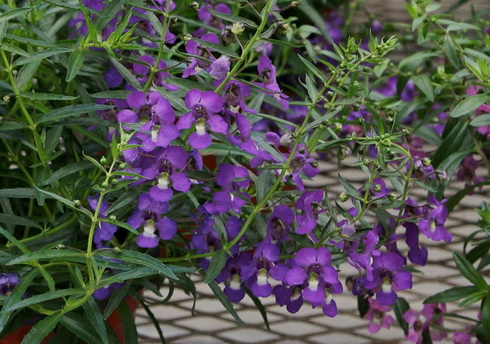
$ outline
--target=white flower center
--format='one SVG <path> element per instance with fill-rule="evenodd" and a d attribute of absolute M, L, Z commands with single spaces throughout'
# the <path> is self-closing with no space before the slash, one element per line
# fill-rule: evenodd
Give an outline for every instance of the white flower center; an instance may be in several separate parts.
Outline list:
<path fill-rule="evenodd" d="M 158 135 L 158 129 L 155 129 L 151 131 L 151 141 L 155 143 L 157 141 Z"/>
<path fill-rule="evenodd" d="M 155 227 L 153 220 L 150 220 L 146 221 L 144 226 L 144 230 L 142 234 L 146 237 L 155 237 L 155 235 L 154 233 L 156 228 Z"/>
<path fill-rule="evenodd" d="M 204 123 L 201 122 L 197 124 L 195 128 L 196 128 L 196 132 L 198 135 L 202 135 L 206 134 L 206 128 Z"/>
<path fill-rule="evenodd" d="M 257 283 L 259 286 L 263 286 L 268 284 L 269 283 L 268 280 L 267 270 L 265 268 L 261 268 L 263 269 L 260 269 L 258 274 L 257 277 Z"/>
<path fill-rule="evenodd" d="M 230 282 L 229 287 L 232 289 L 237 290 L 241 289 L 241 283 L 240 276 L 237 274 L 233 274 Z"/>
<path fill-rule="evenodd" d="M 168 173 L 164 173 L 166 172 L 162 173 L 159 179 L 158 180 L 158 186 L 159 188 L 164 190 L 169 188 L 169 184 L 170 184 L 168 176 Z"/>
<path fill-rule="evenodd" d="M 308 285 L 309 289 L 313 291 L 315 291 L 318 289 L 319 281 L 318 277 L 316 273 L 312 273 L 309 278 Z"/>

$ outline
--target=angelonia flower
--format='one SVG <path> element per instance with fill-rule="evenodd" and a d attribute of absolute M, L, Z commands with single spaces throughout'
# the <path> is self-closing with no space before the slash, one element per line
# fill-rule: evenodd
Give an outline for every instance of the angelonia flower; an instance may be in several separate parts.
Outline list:
<path fill-rule="evenodd" d="M 123 131 L 107 130 L 107 140 L 118 139 L 123 133 L 131 137 L 121 156 L 120 172 L 139 175 L 134 181 L 124 175 L 115 181 L 128 181 L 128 190 L 136 192 L 137 198 L 123 221 L 134 229 L 135 243 L 141 252 L 149 252 L 167 241 L 185 238 L 186 247 L 181 249 L 200 255 L 196 265 L 207 271 L 214 253 L 224 249 L 227 254 L 222 269 L 215 278 L 231 302 L 240 302 L 248 292 L 259 298 L 274 297 L 277 304 L 296 314 L 305 304 L 320 309 L 327 317 L 334 317 L 342 306 L 335 298 L 346 289 L 353 294 L 367 299 L 369 307 L 365 317 L 369 320 L 368 331 L 375 333 L 392 325 L 395 319 L 389 314 L 401 291 L 412 288 L 412 276 L 409 264 L 425 265 L 428 258 L 428 249 L 422 245 L 421 234 L 431 240 L 449 242 L 453 238 L 444 225 L 448 215 L 446 200 L 430 196 L 425 200 L 402 199 L 399 184 L 378 172 L 381 167 L 372 163 L 381 156 L 392 156 L 383 163 L 418 183 L 433 183 L 438 175 L 423 148 L 424 140 L 414 135 L 406 135 L 401 145 L 414 156 L 411 162 L 400 166 L 405 157 L 393 150 L 388 154 L 379 142 L 361 145 L 350 138 L 361 137 L 369 141 L 382 140 L 378 122 L 393 119 L 393 110 L 387 108 L 376 114 L 367 102 L 341 108 L 332 114 L 327 99 L 333 90 L 327 90 L 313 113 L 285 86 L 293 76 L 279 75 L 272 43 L 263 41 L 251 47 L 258 55 L 240 75 L 230 75 L 239 61 L 218 46 L 234 49 L 245 42 L 249 27 L 243 23 L 229 23 L 213 13 L 232 14 L 231 6 L 215 1 L 205 1 L 197 11 L 195 19 L 207 26 L 180 36 L 167 30 L 163 44 L 179 52 L 170 59 L 152 53 L 159 45 L 147 37 L 160 37 L 147 17 L 147 9 L 135 9 L 129 22 L 144 34 L 131 36 L 137 43 L 150 48 L 144 52 L 131 51 L 121 62 L 135 80 L 129 84 L 116 66 L 109 63 L 104 73 L 105 82 L 110 89 L 128 93 L 124 99 L 100 99 L 96 103 L 113 105 L 113 109 L 98 112 L 102 119 L 112 122 Z M 308 139 L 298 139 L 298 127 L 313 138 L 317 128 L 331 130 L 348 143 L 338 151 L 339 165 L 345 156 L 363 153 L 362 168 L 376 173 L 345 192 L 341 202 L 332 203 L 327 189 L 309 189 L 304 180 L 320 175 L 319 159 L 334 157 L 331 151 L 318 152 Z M 432 324 L 441 325 L 442 318 L 436 315 L 445 310 L 444 305 L 426 305 L 420 313 L 410 310 L 403 315 L 410 327 L 408 339 L 419 343 L 425 330 L 435 339 L 444 335 L 431 328 Z M 414 102 L 420 93 L 414 81 L 391 77 L 371 91 L 380 99 L 407 104 Z M 112 247 L 123 231 L 111 222 L 109 208 L 114 199 L 106 195 L 100 205 L 99 222 L 95 230 L 94 243 L 97 248 Z M 456 177 L 470 184 L 481 181 L 476 172 L 479 162 L 470 154 L 462 162 Z M 344 21 L 336 12 L 329 12 L 324 24 L 335 44 L 342 43 Z M 247 223 L 250 209 L 261 203 L 260 194 L 268 191 L 276 180 L 278 194 L 273 195 L 251 224 Z M 157 0 L 148 4 L 154 15 L 163 20 L 162 12 L 173 11 L 177 3 Z M 434 104 L 437 120 L 431 129 L 434 135 L 441 135 L 447 116 L 441 104 Z M 353 267 L 358 273 L 344 287 L 338 277 L 340 261 Z M 317 52 L 335 50 L 321 35 L 312 34 L 306 37 Z M 20 281 L 17 274 L 0 274 L 0 283 L 4 296 Z M 93 20 L 107 6 L 105 1 L 83 0 Z M 182 198 L 192 199 L 188 219 L 178 219 L 174 212 Z M 98 299 L 107 299 L 121 284 L 115 283 L 98 288 L 93 295 Z M 108 38 L 126 12 L 122 9 L 103 31 L 103 38 Z M 76 33 L 87 34 L 84 17 L 79 14 L 70 23 Z M 419 119 L 412 111 L 400 120 L 403 125 L 408 125 Z M 382 24 L 375 19 L 370 25 L 374 36 L 382 31 Z M 91 195 L 87 200 L 93 210 L 97 208 L 99 195 Z M 368 210 L 380 215 L 376 221 L 367 221 L 364 213 Z M 311 115 L 316 126 L 302 128 L 302 122 Z M 467 336 L 462 332 L 454 335 L 455 340 L 466 344 Z M 476 115 L 488 113 L 488 105 L 481 105 Z M 409 252 L 398 249 L 399 241 L 405 241 Z M 469 94 L 476 94 L 480 89 L 476 86 L 467 90 Z M 272 181 L 264 187 L 261 182 L 270 177 Z M 219 155 L 213 152 L 227 150 L 231 153 Z M 213 167 L 205 161 L 216 157 Z M 369 209 L 361 209 L 364 202 L 369 202 Z M 335 67 L 341 62 L 328 59 Z M 312 61 L 323 71 L 326 67 Z M 182 37 L 184 44 L 176 44 Z"/>
<path fill-rule="evenodd" d="M 4 296 L 9 295 L 20 282 L 20 279 L 18 274 L 9 272 L 8 273 L 4 273 L 0 274 L 0 295 Z"/>
<path fill-rule="evenodd" d="M 406 321 L 409 327 L 408 330 L 407 339 L 411 342 L 419 344 L 423 344 L 423 333 L 427 331 L 433 341 L 439 341 L 447 337 L 447 333 L 441 329 L 433 328 L 430 326 L 435 325 L 442 327 L 444 325 L 444 321 L 443 317 L 438 315 L 446 312 L 446 304 L 425 304 L 420 312 L 417 312 L 411 309 L 407 310 L 403 315 L 404 320 Z"/>

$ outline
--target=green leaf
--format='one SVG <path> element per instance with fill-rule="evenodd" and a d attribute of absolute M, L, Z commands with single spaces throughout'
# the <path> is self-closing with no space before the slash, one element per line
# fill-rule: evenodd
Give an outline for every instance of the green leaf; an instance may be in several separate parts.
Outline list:
<path fill-rule="evenodd" d="M 269 170 L 266 170 L 261 173 L 258 178 L 256 187 L 256 191 L 257 201 L 260 202 L 265 196 L 271 187 L 274 182 L 275 178 L 273 172 Z"/>
<path fill-rule="evenodd" d="M 12 313 L 10 312 L 4 312 L 4 309 L 13 305 L 19 302 L 23 297 L 27 288 L 31 285 L 34 278 L 38 275 L 39 271 L 38 269 L 34 268 L 20 277 L 20 283 L 14 288 L 12 292 L 5 300 L 3 304 L 2 309 L 0 312 L 0 331 L 3 331 L 7 322 L 9 318 Z"/>
<path fill-rule="evenodd" d="M 37 52 L 31 54 L 27 57 L 21 57 L 18 59 L 14 61 L 13 66 L 15 67 L 29 63 L 30 63 L 36 60 L 44 60 L 52 56 L 53 56 L 69 52 L 71 51 L 70 49 L 62 48 L 54 48 L 50 49 Z"/>
<path fill-rule="evenodd" d="M 5 189 L 0 189 L 0 197 L 13 198 L 35 198 L 37 197 L 36 190 L 32 188 L 9 188 Z"/>
<path fill-rule="evenodd" d="M 43 302 L 72 295 L 85 294 L 85 290 L 80 288 L 70 288 L 66 289 L 58 290 L 50 292 L 47 292 L 24 299 L 14 304 L 9 307 L 4 307 L 1 311 L 11 311 L 19 309 Z"/>
<path fill-rule="evenodd" d="M 20 70 L 17 76 L 16 81 L 18 88 L 20 92 L 23 92 L 32 80 L 38 68 L 41 63 L 41 60 L 36 60 L 31 62 L 24 65 Z"/>
<path fill-rule="evenodd" d="M 132 86 L 137 90 L 141 90 L 142 88 L 140 83 L 132 73 L 122 64 L 114 57 L 110 54 L 109 58 L 111 62 L 125 80 Z"/>
<path fill-rule="evenodd" d="M 411 72 L 411 73 L 421 64 L 425 61 L 431 58 L 439 56 L 437 53 L 434 53 L 422 51 L 414 54 L 402 60 L 399 64 L 399 69 L 403 72 Z"/>
<path fill-rule="evenodd" d="M 343 177 L 339 174 L 338 173 L 338 177 L 341 184 L 346 191 L 347 194 L 352 197 L 359 200 L 362 199 L 362 198 L 358 190 Z"/>
<path fill-rule="evenodd" d="M 0 234 L 2 235 L 10 242 L 15 246 L 25 255 L 30 253 L 30 252 L 24 244 L 16 239 L 13 235 L 2 227 L 0 225 Z"/>
<path fill-rule="evenodd" d="M 487 342 L 490 341 L 490 295 L 487 294 L 487 295 L 481 309 L 481 318 L 483 331 L 485 338 Z"/>
<path fill-rule="evenodd" d="M 483 114 L 485 115 L 481 115 L 473 119 L 470 123 L 471 126 L 476 127 L 486 126 L 490 126 L 490 114 Z"/>
<path fill-rule="evenodd" d="M 406 336 L 408 334 L 408 330 L 409 326 L 408 325 L 405 321 L 403 317 L 404 313 L 410 308 L 408 303 L 404 298 L 398 297 L 396 302 L 393 307 L 396 318 L 400 326 L 403 330 Z"/>
<path fill-rule="evenodd" d="M 233 317 L 238 324 L 243 325 L 244 323 L 242 319 L 239 316 L 234 308 L 233 304 L 230 302 L 228 298 L 223 292 L 219 286 L 215 281 L 210 281 L 212 282 L 208 283 L 209 286 L 217 298 L 222 304 L 225 308 Z"/>
<path fill-rule="evenodd" d="M 24 14 L 30 10 L 31 10 L 31 7 L 19 7 L 21 8 L 14 9 L 1 14 L 0 17 L 0 23 L 2 23 L 16 17 Z"/>
<path fill-rule="evenodd" d="M 488 286 L 482 276 L 464 256 L 457 252 L 453 252 L 453 258 L 457 267 L 466 278 L 476 286 L 479 290 L 484 291 L 488 290 Z"/>
<path fill-rule="evenodd" d="M 252 28 L 257 28 L 257 25 L 252 21 L 246 18 L 241 17 L 220 12 L 215 10 L 210 7 L 206 7 L 206 9 L 216 17 L 220 18 L 226 21 L 233 23 L 241 22 L 246 25 Z"/>
<path fill-rule="evenodd" d="M 52 192 L 51 192 L 35 187 L 39 192 L 50 197 L 51 198 L 55 199 L 64 204 L 70 208 L 80 212 L 88 216 L 88 217 L 92 217 L 92 213 L 88 210 L 85 208 L 81 206 L 76 206 L 73 201 L 67 199 Z"/>
<path fill-rule="evenodd" d="M 446 204 L 446 206 L 449 212 L 451 212 L 460 201 L 468 194 L 477 188 L 482 187 L 480 186 L 490 185 L 490 181 L 485 181 L 487 182 L 478 183 L 471 185 L 460 191 L 455 194 L 454 196 L 450 197 Z"/>
<path fill-rule="evenodd" d="M 413 80 L 415 84 L 424 94 L 431 102 L 434 102 L 434 91 L 431 80 L 430 79 L 427 75 L 418 75 L 413 78 Z"/>
<path fill-rule="evenodd" d="M 91 112 L 102 110 L 108 110 L 114 107 L 110 105 L 96 104 L 78 104 L 76 105 L 72 105 L 56 109 L 42 116 L 38 121 L 38 123 L 47 123 L 56 121 L 67 118 L 72 117 Z"/>
<path fill-rule="evenodd" d="M 15 215 L 12 214 L 0 213 L 0 223 L 17 225 L 19 226 L 32 227 L 42 229 L 42 226 L 36 222 L 30 219 Z"/>
<path fill-rule="evenodd" d="M 90 96 L 94 98 L 111 98 L 122 99 L 126 99 L 127 97 L 131 92 L 132 91 L 122 90 L 108 90 L 110 91 L 105 91 L 92 94 Z"/>
<path fill-rule="evenodd" d="M 452 154 L 466 147 L 464 146 L 465 140 L 469 137 L 469 133 L 467 129 L 468 125 L 468 122 L 459 121 L 450 131 L 441 144 L 435 153 L 432 159 L 432 165 L 437 169 L 440 163 L 441 163 L 448 157 Z"/>
<path fill-rule="evenodd" d="M 119 313 L 121 318 L 124 331 L 125 341 L 127 343 L 138 343 L 138 335 L 133 315 L 130 310 L 126 303 L 122 302 L 119 307 Z"/>
<path fill-rule="evenodd" d="M 40 184 L 42 186 L 49 185 L 67 176 L 72 174 L 92 167 L 93 166 L 90 162 L 84 161 L 80 161 L 82 162 L 77 162 L 70 164 L 67 165 L 57 170 L 50 176 Z"/>
<path fill-rule="evenodd" d="M 444 291 L 438 293 L 424 300 L 424 303 L 444 303 L 456 301 L 461 299 L 478 290 L 475 286 L 463 286 L 461 287 L 454 287 Z"/>
<path fill-rule="evenodd" d="M 96 251 L 96 255 L 119 259 L 126 262 L 131 263 L 142 266 L 146 266 L 151 268 L 164 275 L 174 280 L 178 280 L 177 276 L 164 264 L 162 262 L 148 254 L 141 253 L 136 251 L 123 250 L 119 253 L 107 250 L 103 250 L 101 251 Z"/>
<path fill-rule="evenodd" d="M 129 190 L 124 193 L 114 202 L 111 205 L 106 212 L 106 214 L 109 214 L 128 205 L 133 203 L 139 196 L 138 193 L 134 192 L 134 190 Z"/>
<path fill-rule="evenodd" d="M 455 68 L 459 69 L 460 67 L 459 58 L 456 46 L 450 35 L 445 35 L 443 39 L 443 48 L 446 55 L 448 59 Z"/>
<path fill-rule="evenodd" d="M 320 31 L 325 39 L 330 43 L 334 43 L 327 29 L 327 26 L 325 25 L 325 21 L 323 16 L 319 14 L 317 10 L 311 5 L 307 2 L 305 1 L 304 0 L 298 8 L 300 10 L 307 16 Z"/>
<path fill-rule="evenodd" d="M 472 96 L 465 99 L 456 105 L 454 109 L 450 112 L 450 117 L 457 118 L 463 116 L 476 110 L 480 106 L 484 104 L 485 102 L 489 101 L 490 97 L 485 94 L 480 94 Z"/>
<path fill-rule="evenodd" d="M 326 84 L 327 80 L 324 74 L 315 66 L 309 61 L 300 55 L 298 55 L 298 56 L 308 69 L 309 70 L 322 81 Z"/>
<path fill-rule="evenodd" d="M 113 291 L 105 308 L 104 311 L 103 317 L 107 320 L 114 310 L 116 310 L 124 299 L 125 298 L 127 297 L 129 289 L 131 286 L 131 281 L 127 281 L 124 285 L 124 286 Z"/>
<path fill-rule="evenodd" d="M 94 24 L 97 31 L 102 31 L 107 25 L 118 13 L 122 8 L 126 2 L 126 0 L 113 0 L 108 2 L 107 2 L 103 10 L 99 14 L 97 19 Z"/>
<path fill-rule="evenodd" d="M 358 295 L 357 298 L 357 303 L 359 314 L 361 318 L 364 318 L 369 309 L 369 302 L 367 298 L 362 295 Z"/>
<path fill-rule="evenodd" d="M 67 314 L 66 314 L 61 318 L 60 323 L 70 331 L 82 339 L 84 343 L 95 344 L 100 344 L 101 338 L 95 334 L 101 334 L 98 329 L 96 332 L 95 329 L 88 320 L 91 320 L 89 316 L 83 317 L 76 313 L 72 312 Z M 101 324 L 103 328 L 102 332 L 107 336 L 106 329 L 105 330 L 103 318 Z"/>
<path fill-rule="evenodd" d="M 32 261 L 43 260 L 63 260 L 84 263 L 86 262 L 86 258 L 84 254 L 80 252 L 76 251 L 60 249 L 50 249 L 48 250 L 42 250 L 33 252 L 29 252 L 15 258 L 7 263 L 6 265 L 14 265 L 28 263 Z"/>
<path fill-rule="evenodd" d="M 210 284 L 222 270 L 226 263 L 228 255 L 227 254 L 224 250 L 220 250 L 216 251 L 212 258 L 210 262 L 209 267 L 206 273 L 204 280 L 205 283 Z"/>
<path fill-rule="evenodd" d="M 80 70 L 83 65 L 85 52 L 86 51 L 78 49 L 74 51 L 70 55 L 69 59 L 67 72 L 66 79 L 64 79 L 68 82 L 72 81 L 76 76 Z"/>
<path fill-rule="evenodd" d="M 45 337 L 54 329 L 60 320 L 63 314 L 60 310 L 48 316 L 44 319 L 39 322 L 34 326 L 32 328 L 27 334 L 24 338 L 21 344 L 40 344 Z"/>
<path fill-rule="evenodd" d="M 104 320 L 99 306 L 95 301 L 93 297 L 91 297 L 83 304 L 83 308 L 85 312 L 86 316 L 101 339 L 103 344 L 108 344 L 107 330 L 104 324 Z"/>
<path fill-rule="evenodd" d="M 78 96 L 69 96 L 58 94 L 46 93 L 24 92 L 25 93 L 21 93 L 21 96 L 27 99 L 37 101 L 44 101 L 53 100 L 68 101 L 75 100 L 79 98 Z"/>
<path fill-rule="evenodd" d="M 247 294 L 251 299 L 254 302 L 255 306 L 260 313 L 264 321 L 266 327 L 270 332 L 270 325 L 268 319 L 267 312 L 260 299 L 253 294 L 248 288 L 244 288 Z"/>
<path fill-rule="evenodd" d="M 229 57 L 238 58 L 239 58 L 239 55 L 235 52 L 229 48 L 224 46 L 213 43 L 199 39 L 199 38 L 194 37 L 191 39 L 199 43 L 200 45 L 220 53 Z"/>

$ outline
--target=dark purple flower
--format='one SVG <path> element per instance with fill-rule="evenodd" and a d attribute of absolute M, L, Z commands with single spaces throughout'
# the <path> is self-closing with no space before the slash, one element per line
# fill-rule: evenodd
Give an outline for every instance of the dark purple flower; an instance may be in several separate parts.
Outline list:
<path fill-rule="evenodd" d="M 410 249 L 408 253 L 408 257 L 410 260 L 412 262 L 419 265 L 425 265 L 427 261 L 428 257 L 428 253 L 427 249 L 419 244 L 419 228 L 415 223 L 411 222 L 407 222 L 402 225 L 406 228 L 406 242 Z"/>
<path fill-rule="evenodd" d="M 295 219 L 295 215 L 293 211 L 289 206 L 285 205 L 279 205 L 274 207 L 274 209 L 271 215 L 268 219 L 267 226 L 267 234 L 264 241 L 268 241 L 272 243 L 281 242 L 289 240 L 288 233 L 292 231 L 292 225 Z"/>
<path fill-rule="evenodd" d="M 210 71 L 209 73 L 211 77 L 217 80 L 221 80 L 225 78 L 230 69 L 230 58 L 224 55 L 222 55 L 222 56 L 213 62 L 210 67 Z"/>
<path fill-rule="evenodd" d="M 247 85 L 238 81 L 233 80 L 228 82 L 225 88 L 224 99 L 225 104 L 231 107 L 240 107 L 243 111 L 254 114 L 256 113 L 256 111 L 247 107 L 244 100 L 250 96 L 250 87 Z"/>
<path fill-rule="evenodd" d="M 204 149 L 210 146 L 212 142 L 211 136 L 208 132 L 208 129 L 216 133 L 227 134 L 228 130 L 228 125 L 221 116 L 217 115 L 223 108 L 223 101 L 219 95 L 212 91 L 202 91 L 194 89 L 186 93 L 185 101 L 186 107 L 192 111 L 180 117 L 176 128 L 183 129 L 188 129 L 194 126 L 195 132 L 191 133 L 189 137 L 189 144 L 196 149 Z"/>
<path fill-rule="evenodd" d="M 373 299 L 369 299 L 369 309 L 365 316 L 370 322 L 368 325 L 368 331 L 371 333 L 375 333 L 379 332 L 383 328 L 387 329 L 395 322 L 392 316 L 385 314 L 391 310 L 392 307 L 380 305 L 377 301 Z"/>
<path fill-rule="evenodd" d="M 138 228 L 143 227 L 143 231 L 137 238 L 136 242 L 139 247 L 148 248 L 152 248 L 157 246 L 160 238 L 164 240 L 170 240 L 177 233 L 177 226 L 175 222 L 168 218 L 163 218 L 160 216 L 168 210 L 168 204 L 154 201 L 148 194 L 142 194 L 139 199 L 137 208 L 133 214 L 128 218 L 127 223 L 134 228 L 138 229 Z M 159 237 L 154 233 L 158 230 Z"/>
<path fill-rule="evenodd" d="M 447 201 L 446 199 L 439 201 L 432 195 L 429 198 L 427 206 L 427 211 L 425 214 L 424 218 L 419 220 L 419 227 L 420 231 L 430 239 L 437 241 L 443 240 L 448 243 L 452 240 L 452 234 L 445 229 L 444 224 L 446 220 L 448 215 L 448 211 L 445 205 Z"/>
<path fill-rule="evenodd" d="M 267 56 L 264 55 L 259 58 L 258 69 L 259 75 L 262 77 L 263 81 L 262 83 L 257 83 L 258 86 L 268 90 L 271 92 L 262 91 L 265 93 L 272 96 L 282 107 L 285 111 L 289 108 L 289 104 L 287 100 L 285 100 L 289 97 L 282 93 L 281 89 L 280 89 L 276 79 L 276 69 L 275 67 Z"/>
<path fill-rule="evenodd" d="M 256 272 L 247 282 L 250 290 L 256 297 L 267 297 L 271 295 L 272 291 L 272 286 L 269 280 L 271 267 L 272 269 L 274 265 L 279 259 L 280 253 L 278 246 L 268 243 L 261 243 L 255 250 L 253 257 L 253 262 Z"/>
<path fill-rule="evenodd" d="M 99 221 L 99 222 L 94 235 L 94 242 L 98 248 L 102 245 L 102 241 L 110 241 L 114 235 L 117 230 L 117 226 L 113 224 L 103 221 Z M 102 201 L 99 213 L 99 218 L 108 218 L 106 213 L 109 208 L 109 203 Z M 95 196 L 88 197 L 87 200 L 90 207 L 94 210 L 97 208 L 97 204 L 99 199 L 99 195 L 93 195 Z"/>
<path fill-rule="evenodd" d="M 202 58 L 191 58 L 191 63 L 184 69 L 182 77 L 187 79 L 189 76 L 197 74 L 201 69 L 205 69 L 209 67 L 211 61 L 216 60 L 212 54 L 213 49 L 202 47 L 197 41 L 190 39 L 186 44 L 186 52 L 191 55 L 199 56 Z M 209 33 L 202 36 L 201 40 L 216 44 L 220 45 L 220 41 L 217 35 L 213 33 Z"/>
<path fill-rule="evenodd" d="M 216 279 L 217 283 L 225 282 L 224 294 L 225 293 L 231 302 L 238 302 L 242 300 L 245 294 L 242 284 L 244 282 L 251 277 L 254 272 L 252 261 L 252 255 L 247 252 L 242 252 L 229 259 L 221 272 Z"/>
<path fill-rule="evenodd" d="M 419 313 L 411 309 L 407 310 L 403 315 L 403 318 L 408 325 L 408 330 L 407 339 L 413 343 L 422 344 L 423 342 L 423 332 L 427 330 L 430 331 L 430 336 L 433 341 L 439 341 L 447 337 L 447 333 L 443 330 L 439 329 L 430 329 L 431 325 L 443 326 L 444 318 L 435 316 L 442 313 L 446 313 L 446 304 L 425 304 L 421 312 Z"/>
<path fill-rule="evenodd" d="M 323 201 L 324 195 L 322 190 L 317 190 L 315 191 L 305 191 L 298 199 L 296 203 L 296 208 L 300 210 L 301 214 L 297 216 L 298 229 L 297 229 L 296 233 L 300 234 L 304 234 L 309 233 L 315 228 L 319 212 L 320 213 L 324 211 L 317 205 Z"/>
<path fill-rule="evenodd" d="M 7 295 L 7 297 L 20 282 L 20 279 L 18 274 L 9 272 L 7 273 L 1 273 L 0 276 L 0 295 L 4 296 Z"/>

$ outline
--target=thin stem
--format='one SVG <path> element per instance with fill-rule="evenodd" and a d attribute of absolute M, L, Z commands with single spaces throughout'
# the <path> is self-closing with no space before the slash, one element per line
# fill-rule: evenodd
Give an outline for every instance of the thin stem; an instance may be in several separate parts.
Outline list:
<path fill-rule="evenodd" d="M 215 90 L 216 93 L 219 93 L 230 80 L 233 76 L 237 75 L 238 71 L 246 59 L 252 48 L 256 42 L 259 38 L 266 25 L 271 5 L 271 1 L 267 0 L 265 7 L 263 10 L 262 18 L 261 22 L 254 35 L 245 47 L 239 59 L 236 63 L 231 71 L 227 75 L 225 78 Z"/>

